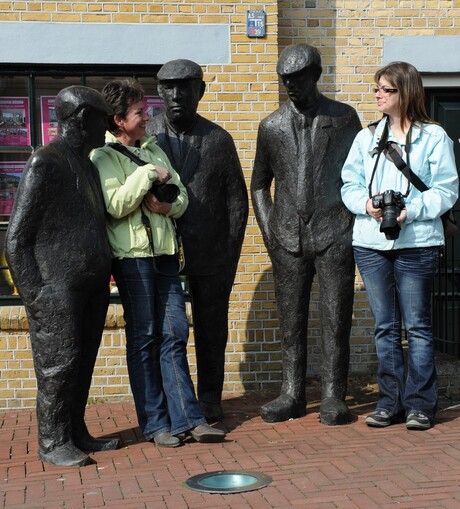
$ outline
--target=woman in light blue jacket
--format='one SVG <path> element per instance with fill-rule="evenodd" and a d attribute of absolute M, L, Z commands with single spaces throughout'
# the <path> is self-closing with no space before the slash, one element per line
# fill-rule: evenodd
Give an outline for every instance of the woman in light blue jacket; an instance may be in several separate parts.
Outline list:
<path fill-rule="evenodd" d="M 377 108 L 383 115 L 382 120 L 357 134 L 342 171 L 342 198 L 348 209 L 356 215 L 353 233 L 353 244 L 356 263 L 364 282 L 375 321 L 375 341 L 378 360 L 378 372 L 379 396 L 376 409 L 365 421 L 369 426 L 382 427 L 405 420 L 408 429 L 427 429 L 432 426 L 437 404 L 437 387 L 431 314 L 431 294 L 433 279 L 438 267 L 439 251 L 445 242 L 441 215 L 452 208 L 458 197 L 458 178 L 452 142 L 443 129 L 429 118 L 424 105 L 424 92 L 420 74 L 410 63 L 394 62 L 379 70 L 375 75 Z M 428 189 L 422 192 L 398 168 L 388 154 L 389 143 L 391 147 L 396 148 L 409 168 L 418 176 Z M 405 376 L 401 329 L 403 322 L 408 340 L 408 364 Z"/>

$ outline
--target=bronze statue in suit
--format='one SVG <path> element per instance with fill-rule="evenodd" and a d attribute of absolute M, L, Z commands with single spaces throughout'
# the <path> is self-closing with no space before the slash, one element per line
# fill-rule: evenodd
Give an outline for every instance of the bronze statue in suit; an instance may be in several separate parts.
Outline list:
<path fill-rule="evenodd" d="M 306 44 L 287 47 L 281 54 L 276 68 L 288 93 L 288 101 L 260 123 L 258 135 L 256 154 L 251 184 L 254 211 L 272 262 L 281 334 L 283 381 L 279 397 L 261 407 L 261 415 L 266 422 L 282 421 L 306 415 L 306 372 L 308 317 L 311 285 L 316 273 L 320 289 L 321 340 L 322 351 L 322 393 L 320 411 L 321 422 L 332 425 L 350 422 L 351 415 L 345 402 L 349 361 L 349 342 L 354 292 L 354 274 L 355 268 L 351 243 L 353 218 L 341 201 L 341 169 L 353 140 L 361 126 L 357 113 L 349 106 L 327 98 L 318 91 L 317 84 L 322 72 L 321 58 L 317 49 Z M 274 199 L 269 190 L 274 180 Z"/>
<path fill-rule="evenodd" d="M 236 148 L 230 134 L 221 127 L 197 114 L 198 104 L 205 90 L 202 68 L 196 63 L 185 59 L 166 62 L 158 72 L 158 91 L 166 106 L 165 112 L 153 117 L 147 127 L 147 133 L 156 135 L 158 144 L 166 154 L 186 187 L 189 198 L 189 206 L 181 218 L 177 220 L 177 227 L 183 241 L 185 256 L 185 267 L 184 272 L 188 277 L 192 308 L 198 379 L 197 393 L 202 410 L 209 421 L 222 418 L 221 398 L 224 378 L 225 349 L 228 335 L 228 313 L 229 299 L 237 268 L 248 215 L 248 194 Z"/>
<path fill-rule="evenodd" d="M 84 466 L 95 462 L 84 451 L 98 451 L 118 448 L 117 438 L 94 438 L 89 434 L 84 417 L 93 371 L 103 331 L 109 299 L 109 283 L 111 268 L 111 254 L 106 231 L 105 210 L 99 179 L 95 168 L 88 157 L 92 149 L 103 144 L 108 115 L 111 110 L 100 93 L 88 87 L 74 86 L 62 89 L 56 97 L 55 108 L 60 132 L 49 144 L 40 148 L 29 158 L 22 176 L 7 232 L 6 245 L 7 260 L 15 284 L 24 303 L 28 318 L 37 383 L 37 408 L 39 459 L 51 464 L 65 466 Z"/>

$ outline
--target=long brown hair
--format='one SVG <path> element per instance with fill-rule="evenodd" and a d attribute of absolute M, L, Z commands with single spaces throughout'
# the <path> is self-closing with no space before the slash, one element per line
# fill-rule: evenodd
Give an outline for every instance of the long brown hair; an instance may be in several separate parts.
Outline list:
<path fill-rule="evenodd" d="M 377 84 L 382 77 L 387 79 L 391 85 L 399 91 L 400 126 L 403 130 L 407 121 L 412 125 L 415 121 L 430 123 L 435 123 L 429 116 L 426 110 L 425 101 L 425 95 L 421 76 L 417 69 L 412 65 L 405 62 L 398 61 L 390 63 L 376 72 L 374 78 Z"/>

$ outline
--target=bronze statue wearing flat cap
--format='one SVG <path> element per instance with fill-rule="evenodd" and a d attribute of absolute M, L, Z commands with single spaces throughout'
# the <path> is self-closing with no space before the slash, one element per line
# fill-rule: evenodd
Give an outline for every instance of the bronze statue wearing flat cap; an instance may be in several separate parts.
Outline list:
<path fill-rule="evenodd" d="M 204 414 L 208 420 L 220 419 L 223 415 L 221 401 L 224 377 L 225 352 L 228 334 L 228 313 L 229 299 L 237 268 L 248 215 L 248 195 L 240 163 L 233 140 L 226 130 L 197 114 L 198 104 L 205 91 L 202 69 L 197 63 L 183 59 L 166 62 L 158 73 L 158 91 L 166 106 L 166 111 L 150 120 L 147 130 L 157 136 L 158 143 L 165 152 L 185 185 L 189 196 L 189 206 L 177 223 L 184 244 L 185 258 L 185 273 L 188 277 L 192 305 L 194 336 L 197 361 L 198 383 L 198 398 Z"/>
<path fill-rule="evenodd" d="M 292 74 L 308 69 L 316 71 L 315 82 L 318 81 L 322 73 L 321 56 L 318 50 L 314 47 L 307 44 L 300 44 L 289 46 L 282 51 L 277 64 L 277 72 L 280 76 Z"/>
<path fill-rule="evenodd" d="M 118 438 L 96 439 L 89 434 L 84 417 L 93 370 L 102 335 L 108 305 L 111 256 L 105 225 L 105 211 L 98 175 L 88 156 L 92 149 L 104 143 L 107 114 L 111 112 L 100 93 L 88 87 L 75 86 L 64 89 L 57 95 L 55 103 L 59 134 L 49 144 L 38 149 L 27 162 L 19 186 L 7 233 L 6 244 L 7 261 L 15 284 L 24 303 L 29 323 L 35 372 L 37 379 L 37 408 L 39 459 L 51 464 L 65 466 L 83 466 L 94 462 L 86 453 L 117 448 Z"/>
<path fill-rule="evenodd" d="M 341 169 L 353 140 L 361 125 L 356 111 L 348 105 L 326 98 L 318 89 L 317 83 L 321 75 L 321 58 L 317 49 L 307 44 L 288 46 L 280 55 L 277 70 L 284 84 L 289 100 L 260 123 L 251 187 L 254 209 L 273 267 L 281 336 L 283 380 L 279 397 L 261 407 L 262 418 L 268 422 L 282 421 L 302 416 L 306 414 L 306 380 L 308 321 L 311 285 L 316 274 L 320 289 L 320 302 L 322 362 L 322 392 L 320 410 L 321 422 L 330 425 L 350 423 L 351 415 L 345 402 L 349 361 L 349 344 L 354 292 L 354 265 L 351 238 L 353 218 L 341 201 Z M 276 182 L 274 198 L 271 193 L 272 180 Z"/>
<path fill-rule="evenodd" d="M 200 65 L 190 60 L 184 59 L 176 59 L 178 60 L 173 60 L 166 63 L 161 67 L 157 75 L 158 81 L 185 79 L 194 79 L 203 80 L 203 72 Z"/>

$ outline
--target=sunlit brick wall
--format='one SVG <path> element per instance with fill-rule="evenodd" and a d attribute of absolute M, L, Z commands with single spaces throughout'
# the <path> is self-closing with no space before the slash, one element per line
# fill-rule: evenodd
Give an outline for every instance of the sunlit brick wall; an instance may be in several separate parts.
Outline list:
<path fill-rule="evenodd" d="M 2 21 L 80 22 L 89 23 L 223 23 L 231 26 L 231 64 L 204 67 L 207 90 L 200 104 L 200 113 L 227 129 L 235 140 L 248 186 L 250 181 L 258 125 L 261 120 L 279 106 L 280 89 L 275 70 L 279 51 L 289 44 L 307 42 L 318 47 L 323 57 L 323 75 L 319 87 L 330 97 L 347 102 L 356 108 L 364 124 L 376 118 L 372 89 L 374 72 L 381 64 L 384 35 L 460 35 L 460 0 L 313 0 L 245 1 L 165 0 L 160 1 L 140 1 L 0 2 L 0 30 Z M 227 351 L 225 394 L 278 388 L 280 379 L 280 353 L 271 267 L 251 208 L 241 259 L 232 297 L 229 317 L 230 333 Z M 0 408 L 34 406 L 35 384 L 26 319 L 22 307 L 0 309 Z M 130 395 L 125 361 L 122 310 L 121 305 L 111 305 L 91 391 L 91 399 L 124 398 Z M 375 358 L 372 336 L 373 323 L 365 293 L 358 276 L 356 287 L 350 370 L 354 373 L 375 373 Z M 320 375 L 318 291 L 315 285 L 312 298 L 308 355 L 308 375 Z M 249 40 L 246 35 L 246 10 L 264 9 L 267 14 L 267 38 Z M 192 327 L 189 356 L 192 374 L 196 378 Z"/>
<path fill-rule="evenodd" d="M 230 26 L 231 63 L 224 65 L 209 65 L 204 68 L 204 77 L 207 84 L 206 92 L 200 104 L 200 113 L 228 130 L 234 138 L 249 187 L 258 123 L 279 105 L 279 89 L 275 69 L 278 53 L 277 38 L 278 6 L 276 1 L 228 2 L 203 0 L 191 1 L 166 1 L 144 1 L 0 2 L 0 24 L 7 21 L 77 23 L 161 23 L 224 24 Z M 231 393 L 261 388 L 266 380 L 279 379 L 279 347 L 273 343 L 276 325 L 274 314 L 273 294 L 269 265 L 263 244 L 251 210 L 239 271 L 236 279 L 229 318 L 230 328 L 225 391 Z M 34 406 L 35 381 L 27 323 L 23 307 L 2 307 L 0 344 L 0 408 Z M 129 386 L 125 359 L 122 306 L 111 305 L 95 371 L 91 393 L 93 399 L 129 397 Z M 267 36 L 260 39 L 248 38 L 246 34 L 246 13 L 249 8 L 265 10 L 267 22 Z M 193 343 L 193 327 L 191 327 L 189 358 L 193 379 L 197 379 Z M 121 44 L 142 44 L 142 41 L 121 41 Z M 266 337 L 270 341 L 266 353 L 263 341 Z"/>

